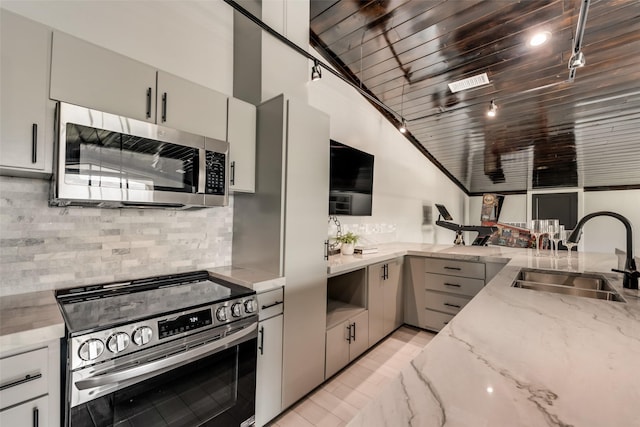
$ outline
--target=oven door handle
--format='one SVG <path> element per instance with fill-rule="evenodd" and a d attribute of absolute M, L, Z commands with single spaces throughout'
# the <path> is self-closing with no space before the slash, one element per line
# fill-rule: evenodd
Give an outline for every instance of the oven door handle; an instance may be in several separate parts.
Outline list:
<path fill-rule="evenodd" d="M 125 381 L 132 380 L 138 377 L 145 376 L 149 377 L 157 375 L 179 366 L 183 365 L 191 361 L 217 352 L 239 344 L 239 341 L 246 341 L 246 337 L 252 338 L 257 336 L 257 323 L 255 322 L 240 331 L 239 331 L 220 339 L 197 347 L 190 350 L 142 365 L 112 373 L 101 374 L 78 381 L 74 383 L 75 387 L 80 390 L 90 389 L 107 385 L 120 383 Z"/>

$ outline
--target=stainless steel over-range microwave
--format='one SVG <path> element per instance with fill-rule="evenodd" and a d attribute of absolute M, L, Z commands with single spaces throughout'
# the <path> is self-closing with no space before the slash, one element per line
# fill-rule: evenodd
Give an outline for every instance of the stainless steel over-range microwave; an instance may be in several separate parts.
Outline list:
<path fill-rule="evenodd" d="M 151 207 L 182 208 L 221 206 L 228 205 L 229 163 L 229 146 L 227 142 L 188 133 L 133 119 L 60 102 L 56 112 L 57 157 L 50 203 L 55 206 L 74 205 L 108 207 Z"/>

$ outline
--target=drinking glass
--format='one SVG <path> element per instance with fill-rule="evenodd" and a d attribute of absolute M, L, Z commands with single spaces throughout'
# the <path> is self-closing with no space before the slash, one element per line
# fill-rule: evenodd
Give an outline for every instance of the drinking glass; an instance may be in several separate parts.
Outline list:
<path fill-rule="evenodd" d="M 534 237 L 536 249 L 536 256 L 540 256 L 539 245 L 539 237 L 546 232 L 546 220 L 540 220 L 536 219 L 529 222 L 529 228 L 530 234 Z"/>
<path fill-rule="evenodd" d="M 572 255 L 572 248 L 577 245 L 577 243 L 569 242 L 568 240 L 572 232 L 572 230 L 566 230 L 565 232 L 564 241 L 564 245 L 568 248 L 568 252 L 567 259 L 571 259 Z"/>
<path fill-rule="evenodd" d="M 555 248 L 556 253 L 555 257 L 559 259 L 559 244 L 561 244 L 561 242 L 565 241 L 565 229 L 564 225 L 560 225 L 556 234 L 555 233 L 556 238 L 557 239 L 553 241 L 556 242 L 556 250 Z"/>
<path fill-rule="evenodd" d="M 555 257 L 554 246 L 557 252 L 557 243 L 560 237 L 556 234 L 559 232 L 559 227 L 560 227 L 558 219 L 549 219 L 547 223 L 547 231 L 549 240 L 554 243 L 552 247 L 550 243 L 550 256 Z"/>

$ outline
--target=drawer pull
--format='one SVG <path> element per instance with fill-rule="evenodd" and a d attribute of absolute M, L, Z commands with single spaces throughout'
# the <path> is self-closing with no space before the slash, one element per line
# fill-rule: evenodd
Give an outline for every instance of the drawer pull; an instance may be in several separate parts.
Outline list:
<path fill-rule="evenodd" d="M 444 324 L 445 325 L 446 325 L 450 322 L 446 321 L 442 323 Z"/>
<path fill-rule="evenodd" d="M 444 269 L 451 270 L 460 271 L 463 270 L 459 267 L 454 267 L 444 266 Z"/>
<path fill-rule="evenodd" d="M 263 310 L 282 304 L 283 304 L 283 301 L 276 301 L 272 304 L 266 305 L 264 305 L 260 308 Z"/>
<path fill-rule="evenodd" d="M 167 101 L 168 95 L 167 97 L 167 92 L 164 92 L 162 96 L 162 112 L 161 119 L 162 117 L 162 122 L 166 122 L 167 120 Z"/>
<path fill-rule="evenodd" d="M 33 123 L 32 128 L 32 159 L 31 159 L 33 164 L 37 163 L 37 137 L 38 125 L 35 123 Z"/>
<path fill-rule="evenodd" d="M 32 381 L 42 378 L 42 374 L 38 372 L 34 373 L 25 375 L 25 377 L 21 379 L 13 381 L 0 385 L 0 391 Z"/>
<path fill-rule="evenodd" d="M 448 283 L 444 283 L 445 286 L 458 287 L 458 288 L 462 286 L 458 284 Z"/>
<path fill-rule="evenodd" d="M 445 302 L 444 305 L 450 307 L 458 308 L 458 309 L 462 307 L 459 305 L 449 303 Z"/>
<path fill-rule="evenodd" d="M 150 86 L 147 90 L 146 97 L 146 117 L 149 118 L 151 117 L 151 103 L 152 89 Z"/>
<path fill-rule="evenodd" d="M 260 344 L 258 347 L 259 350 L 261 355 L 265 354 L 264 353 L 263 351 L 264 347 L 264 326 L 261 326 L 259 330 L 260 338 Z"/>

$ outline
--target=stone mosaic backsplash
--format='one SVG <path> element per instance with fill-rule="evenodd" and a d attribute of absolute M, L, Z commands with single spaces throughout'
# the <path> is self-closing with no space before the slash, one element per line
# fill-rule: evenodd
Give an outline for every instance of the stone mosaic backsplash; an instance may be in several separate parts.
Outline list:
<path fill-rule="evenodd" d="M 229 206 L 183 211 L 156 209 L 108 209 L 71 207 L 65 208 L 49 207 L 48 202 L 50 182 L 46 180 L 0 176 L 0 296 L 36 291 L 131 279 L 218 267 L 231 264 L 233 219 L 233 195 L 229 199 Z"/>

